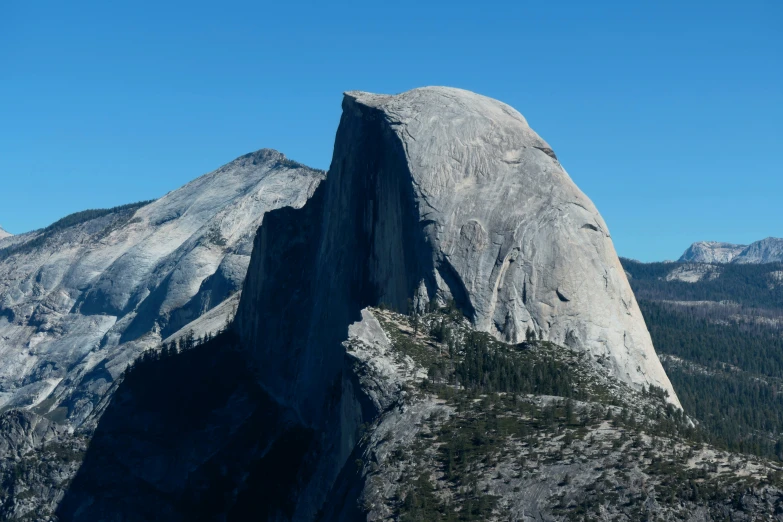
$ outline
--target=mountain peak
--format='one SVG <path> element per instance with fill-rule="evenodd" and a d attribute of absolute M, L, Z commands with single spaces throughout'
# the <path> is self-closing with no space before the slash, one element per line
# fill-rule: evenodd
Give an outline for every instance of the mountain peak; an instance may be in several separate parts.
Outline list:
<path fill-rule="evenodd" d="M 783 239 L 773 237 L 769 237 L 747 245 L 743 245 L 713 241 L 701 241 L 693 243 L 683 254 L 678 261 L 682 263 L 704 263 L 719 264 L 730 263 L 757 264 L 777 262 L 783 262 Z"/>
<path fill-rule="evenodd" d="M 730 262 L 748 246 L 729 243 L 713 241 L 700 241 L 692 244 L 683 254 L 678 261 L 683 262 L 706 263 L 726 263 Z"/>
<path fill-rule="evenodd" d="M 282 153 L 274 149 L 264 148 L 245 154 L 237 158 L 220 169 L 220 170 L 251 165 L 270 165 L 274 168 L 275 167 L 302 168 L 310 171 L 319 169 L 313 169 L 301 163 L 292 160 L 288 158 Z"/>
<path fill-rule="evenodd" d="M 733 261 L 734 263 L 753 264 L 757 264 L 779 262 L 783 262 L 783 238 L 769 237 L 753 243 L 743 250 Z"/>
<path fill-rule="evenodd" d="M 0 228 L 0 239 L 4 239 L 4 238 L 12 236 L 13 234 L 10 233 L 3 229 L 1 225 Z"/>
<path fill-rule="evenodd" d="M 325 174 L 289 161 L 277 151 L 265 149 L 245 155 L 155 200 L 108 209 L 76 212 L 39 231 L 3 240 L 0 252 L 0 310 L 13 320 L 0 322 L 0 337 L 26 345 L 32 336 L 41 341 L 34 354 L 27 350 L 4 352 L 6 346 L 0 342 L 3 366 L 0 370 L 0 409 L 33 403 L 53 397 L 47 404 L 76 397 L 80 400 L 99 389 L 84 373 L 96 362 L 93 350 L 100 345 L 106 366 L 119 369 L 101 384 L 106 388 L 134 356 L 220 304 L 241 288 L 255 233 L 267 211 L 286 205 L 302 206 Z M 76 426 L 90 414 L 93 403 L 70 412 L 65 421 Z M 57 368 L 46 372 L 50 379 L 34 386 L 22 386 L 23 379 L 40 374 L 42 368 Z M 37 274 L 39 281 L 34 287 L 27 282 Z M 33 319 L 23 310 L 38 309 Z M 57 382 L 58 386 L 43 388 L 45 382 Z"/>

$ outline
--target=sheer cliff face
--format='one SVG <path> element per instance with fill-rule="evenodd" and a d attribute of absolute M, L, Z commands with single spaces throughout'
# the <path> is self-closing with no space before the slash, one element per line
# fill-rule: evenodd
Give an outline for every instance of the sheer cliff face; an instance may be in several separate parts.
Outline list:
<path fill-rule="evenodd" d="M 0 412 L 12 408 L 24 408 L 78 425 L 88 416 L 114 380 L 139 353 L 215 307 L 242 288 L 254 237 L 266 211 L 288 205 L 303 206 L 325 174 L 295 163 L 276 151 L 262 150 L 240 158 L 147 205 L 121 209 L 86 219 L 70 217 L 57 226 L 0 240 L 0 380 Z M 223 307 L 224 318 L 214 320 L 223 326 L 230 311 Z"/>
<path fill-rule="evenodd" d="M 302 421 L 309 425 L 317 425 L 330 419 L 338 409 L 345 409 L 344 415 L 357 417 L 357 406 L 345 402 L 342 391 L 350 384 L 344 380 L 342 343 L 347 337 L 348 325 L 358 320 L 361 308 L 383 302 L 404 310 L 408 298 L 413 295 L 422 274 L 432 270 L 425 264 L 432 261 L 421 231 L 410 177 L 405 168 L 403 151 L 392 140 L 388 130 L 371 120 L 358 119 L 346 110 L 340 123 L 331 170 L 308 203 L 302 209 L 284 208 L 268 214 L 255 239 L 254 249 L 243 291 L 249 297 L 241 300 L 236 320 L 236 327 L 251 350 L 266 389 L 280 401 L 298 411 Z"/>
<path fill-rule="evenodd" d="M 635 386 L 658 385 L 669 392 L 671 402 L 679 403 L 654 350 L 643 319 L 612 244 L 606 225 L 589 199 L 573 183 L 550 148 L 514 109 L 497 101 L 462 90 L 424 87 L 394 97 L 357 92 L 346 93 L 329 175 L 305 209 L 285 209 L 271 213 L 257 237 L 244 295 L 237 322 L 241 333 L 253 348 L 264 381 L 272 393 L 299 410 L 305 422 L 317 422 L 339 397 L 343 342 L 349 323 L 358 320 L 361 307 L 382 304 L 406 311 L 409 299 L 422 310 L 431 299 L 443 303 L 453 298 L 477 328 L 513 344 L 524 339 L 528 328 L 541 338 L 588 352 L 618 378 Z"/>

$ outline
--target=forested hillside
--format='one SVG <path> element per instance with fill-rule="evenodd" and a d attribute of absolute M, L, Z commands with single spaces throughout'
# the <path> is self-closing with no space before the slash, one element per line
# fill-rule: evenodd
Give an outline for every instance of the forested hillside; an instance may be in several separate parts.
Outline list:
<path fill-rule="evenodd" d="M 658 352 L 686 412 L 704 428 L 712 443 L 727 449 L 783 459 L 783 308 L 783 265 L 777 263 L 761 265 L 708 265 L 660 263 L 646 264 L 624 259 L 623 263 Z M 689 282 L 684 273 L 697 280 Z"/>
<path fill-rule="evenodd" d="M 783 309 L 783 264 L 777 263 L 754 265 L 738 265 L 732 264 L 712 265 L 661 263 L 642 263 L 633 260 L 621 259 L 626 272 L 630 275 L 629 279 L 638 300 L 712 301 L 716 302 L 727 301 L 752 308 Z M 711 275 L 693 283 L 675 279 L 667 280 L 673 272 L 695 267 L 706 267 Z"/>

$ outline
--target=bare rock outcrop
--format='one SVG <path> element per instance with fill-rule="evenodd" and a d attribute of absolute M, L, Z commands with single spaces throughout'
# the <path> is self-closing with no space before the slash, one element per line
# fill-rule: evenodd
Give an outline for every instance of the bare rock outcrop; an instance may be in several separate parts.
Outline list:
<path fill-rule="evenodd" d="M 680 262 L 701 263 L 729 263 L 741 253 L 748 245 L 742 245 L 712 241 L 700 241 L 692 244 L 683 254 L 678 261 Z"/>
<path fill-rule="evenodd" d="M 748 245 L 736 245 L 732 243 L 722 243 L 718 241 L 698 241 L 689 247 L 682 255 L 678 261 L 681 263 L 729 263 L 745 249 Z"/>
<path fill-rule="evenodd" d="M 733 261 L 734 263 L 751 264 L 759 264 L 766 263 L 783 262 L 783 239 L 779 238 L 770 237 L 765 239 L 755 242 L 745 248 Z"/>
<path fill-rule="evenodd" d="M 254 237 L 266 211 L 288 205 L 302 206 L 326 174 L 289 160 L 280 152 L 264 149 L 241 157 L 152 202 L 71 215 L 44 229 L 0 240 L 0 413 L 15 408 L 32 410 L 47 417 L 76 426 L 83 422 L 129 363 L 141 353 L 238 293 L 244 280 Z M 216 319 L 222 328 L 230 309 L 220 308 L 227 313 Z"/>
<path fill-rule="evenodd" d="M 783 239 L 779 238 L 769 237 L 762 240 L 754 242 L 749 245 L 742 245 L 710 241 L 702 241 L 693 243 L 683 254 L 677 262 L 683 263 L 699 263 L 722 264 L 728 263 L 747 264 L 759 264 L 779 262 L 783 262 Z"/>

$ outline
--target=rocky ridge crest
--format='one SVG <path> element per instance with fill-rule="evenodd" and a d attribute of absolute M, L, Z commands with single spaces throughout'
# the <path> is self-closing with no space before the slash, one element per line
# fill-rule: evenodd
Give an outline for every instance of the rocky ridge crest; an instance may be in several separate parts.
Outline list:
<path fill-rule="evenodd" d="M 67 217 L 45 229 L 15 236 L 0 243 L 0 382 L 0 412 L 14 408 L 28 409 L 78 427 L 129 363 L 141 353 L 239 291 L 249 262 L 253 237 L 266 211 L 284 206 L 302 206 L 325 174 L 292 162 L 276 151 L 266 149 L 244 156 L 148 204 L 130 205 L 104 211 L 85 211 Z"/>
<path fill-rule="evenodd" d="M 783 239 L 771 237 L 746 245 L 742 245 L 710 241 L 702 241 L 694 243 L 683 253 L 678 262 L 721 264 L 727 263 L 750 264 L 761 264 L 777 262 L 783 262 Z"/>

